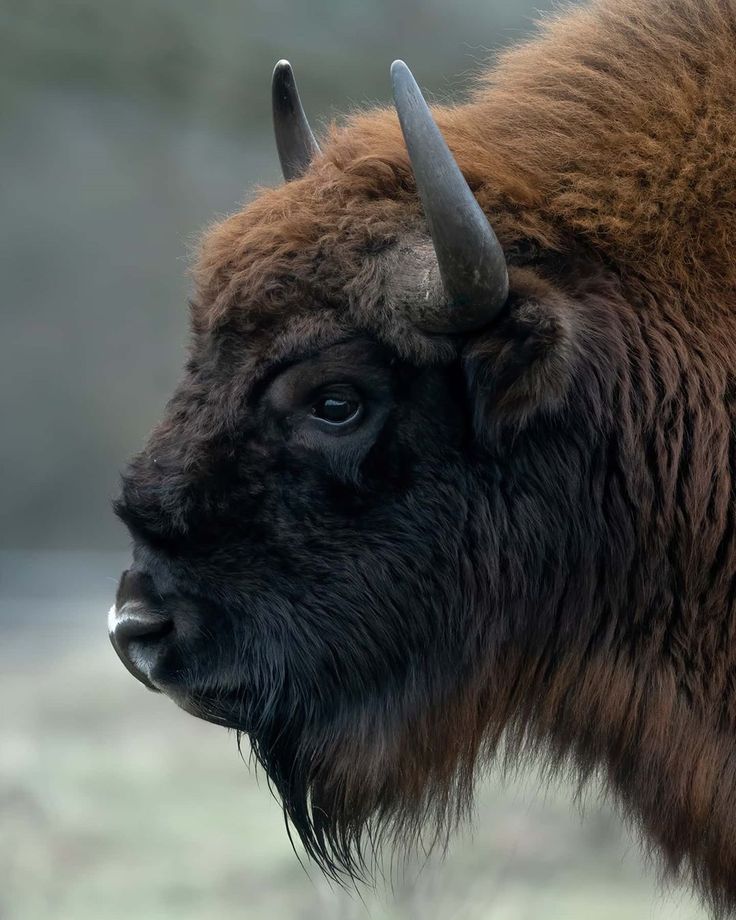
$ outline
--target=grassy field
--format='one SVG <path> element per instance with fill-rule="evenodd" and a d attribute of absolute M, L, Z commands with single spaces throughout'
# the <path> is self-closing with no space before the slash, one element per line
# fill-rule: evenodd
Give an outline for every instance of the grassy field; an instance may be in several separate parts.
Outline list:
<path fill-rule="evenodd" d="M 413 868 L 389 890 L 363 894 L 365 901 L 330 888 L 315 872 L 306 875 L 290 849 L 279 809 L 262 779 L 259 784 L 238 756 L 233 735 L 197 721 L 135 683 L 117 662 L 105 636 L 105 599 L 54 601 L 54 610 L 39 620 L 21 620 L 18 599 L 1 597 L 0 631 L 3 686 L 0 729 L 0 917 L 4 920 L 165 920 L 169 918 L 321 920 L 425 918 L 429 920 L 698 920 L 706 915 L 683 890 L 663 892 L 618 820 L 590 795 L 583 818 L 564 788 L 542 791 L 532 775 L 505 786 L 494 780 L 483 787 L 474 828 L 456 839 L 446 861 L 431 861 L 421 872 Z"/>

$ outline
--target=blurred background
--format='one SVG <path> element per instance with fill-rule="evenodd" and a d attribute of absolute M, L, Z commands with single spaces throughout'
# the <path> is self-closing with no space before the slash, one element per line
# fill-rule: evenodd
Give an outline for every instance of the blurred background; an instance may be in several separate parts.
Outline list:
<path fill-rule="evenodd" d="M 277 58 L 288 57 L 295 67 L 303 100 L 315 127 L 352 107 L 389 100 L 388 66 L 395 57 L 407 59 L 423 87 L 436 99 L 456 98 L 494 50 L 528 34 L 539 0 L 310 0 L 126 0 L 0 0 L 0 592 L 0 918 L 110 919 L 121 918 L 461 918 L 468 920 L 657 920 L 705 916 L 683 889 L 661 890 L 631 837 L 592 791 L 583 818 L 565 785 L 548 789 L 529 773 L 503 784 L 494 776 L 483 786 L 474 830 L 456 839 L 446 861 L 411 869 L 392 888 L 359 898 L 333 890 L 313 872 L 305 875 L 289 847 L 279 807 L 238 757 L 234 737 L 185 715 L 129 678 L 108 645 L 105 618 L 127 551 L 127 537 L 109 510 L 121 465 L 143 442 L 178 377 L 187 336 L 187 258 L 203 226 L 245 201 L 257 185 L 281 181 L 270 126 L 270 73 Z"/>

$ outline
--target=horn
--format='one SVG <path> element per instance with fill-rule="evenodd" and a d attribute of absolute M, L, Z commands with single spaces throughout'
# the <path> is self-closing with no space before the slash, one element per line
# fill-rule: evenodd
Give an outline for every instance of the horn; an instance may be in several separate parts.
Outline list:
<path fill-rule="evenodd" d="M 448 301 L 446 325 L 433 325 L 433 332 L 456 332 L 478 328 L 491 322 L 505 304 L 508 294 L 508 272 L 503 250 L 489 222 L 468 185 L 432 116 L 412 73 L 403 61 L 397 60 L 391 68 L 394 101 L 435 251 L 440 275 Z"/>
<path fill-rule="evenodd" d="M 286 181 L 301 177 L 307 169 L 314 157 L 321 152 L 310 128 L 300 100 L 291 66 L 287 60 L 280 60 L 274 68 L 272 80 L 272 105 L 274 129 L 277 149 L 282 171 Z"/>

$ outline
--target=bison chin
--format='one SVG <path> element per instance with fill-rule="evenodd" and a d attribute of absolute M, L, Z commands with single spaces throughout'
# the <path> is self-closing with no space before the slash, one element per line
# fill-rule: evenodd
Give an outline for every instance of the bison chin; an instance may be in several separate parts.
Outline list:
<path fill-rule="evenodd" d="M 383 844 L 407 854 L 443 849 L 454 826 L 469 815 L 476 762 L 491 754 L 492 740 L 475 721 L 482 708 L 477 699 L 448 700 L 447 695 L 433 700 L 429 686 L 415 686 L 399 698 L 379 698 L 341 707 L 328 718 L 294 710 L 287 712 L 276 703 L 268 714 L 261 711 L 256 725 L 245 711 L 239 719 L 203 701 L 190 710 L 195 714 L 238 729 L 238 745 L 247 734 L 255 760 L 263 767 L 281 799 L 286 820 L 297 833 L 306 850 L 324 873 L 341 884 L 373 879 Z M 467 732 L 458 733 L 459 719 Z"/>

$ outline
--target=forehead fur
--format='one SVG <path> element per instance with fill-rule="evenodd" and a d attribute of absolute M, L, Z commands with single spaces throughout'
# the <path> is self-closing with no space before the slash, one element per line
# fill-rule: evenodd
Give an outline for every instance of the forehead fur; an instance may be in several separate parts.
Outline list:
<path fill-rule="evenodd" d="M 205 330 L 233 322 L 252 339 L 262 336 L 272 338 L 275 329 L 301 341 L 339 337 L 340 333 L 368 330 L 410 354 L 429 356 L 447 350 L 448 343 L 434 342 L 414 328 L 387 295 L 390 275 L 395 269 L 397 244 L 411 235 L 423 235 L 421 214 L 406 153 L 400 147 L 397 124 L 391 156 L 362 136 L 360 130 L 334 129 L 324 155 L 302 179 L 263 192 L 247 207 L 211 229 L 205 239 L 197 270 L 198 298 L 194 323 Z M 392 123 L 394 116 L 386 111 L 361 118 L 363 124 Z"/>
<path fill-rule="evenodd" d="M 434 114 L 467 180 L 507 249 L 520 239 L 531 239 L 546 249 L 571 252 L 587 246 L 615 265 L 623 280 L 650 288 L 675 287 L 695 305 L 736 284 L 732 249 L 736 233 L 736 163 L 733 132 L 736 91 L 736 2 L 730 0 L 602 0 L 548 20 L 535 40 L 502 56 L 465 105 L 433 108 Z M 321 155 L 302 179 L 262 192 L 253 203 L 207 232 L 197 268 L 199 307 L 195 319 L 202 329 L 236 318 L 254 333 L 319 314 L 374 332 L 412 350 L 432 352 L 434 345 L 406 324 L 399 305 L 386 302 L 380 273 L 388 270 L 385 256 L 402 236 L 427 235 L 404 143 L 393 109 L 376 109 L 350 118 L 342 127 L 331 127 Z"/>

